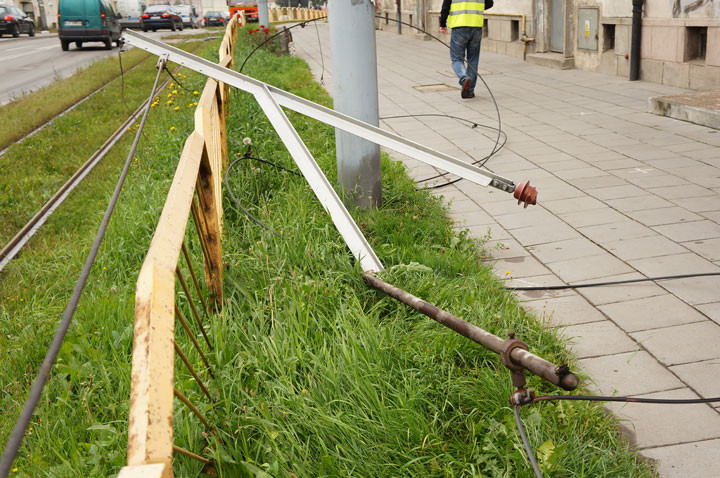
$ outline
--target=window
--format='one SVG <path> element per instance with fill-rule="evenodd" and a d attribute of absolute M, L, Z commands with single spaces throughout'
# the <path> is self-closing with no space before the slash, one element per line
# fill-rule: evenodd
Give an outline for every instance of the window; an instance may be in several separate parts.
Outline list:
<path fill-rule="evenodd" d="M 519 38 L 519 20 L 511 20 L 511 34 L 510 41 L 517 41 Z"/>
<path fill-rule="evenodd" d="M 484 17 L 482 32 L 482 38 L 487 38 L 488 36 L 488 21 L 487 17 Z"/>
<path fill-rule="evenodd" d="M 610 51 L 615 49 L 615 24 L 603 24 L 603 51 Z"/>
<path fill-rule="evenodd" d="M 707 42 L 707 27 L 687 27 L 686 30 L 685 55 L 685 61 L 700 60 L 704 60 L 706 56 Z"/>

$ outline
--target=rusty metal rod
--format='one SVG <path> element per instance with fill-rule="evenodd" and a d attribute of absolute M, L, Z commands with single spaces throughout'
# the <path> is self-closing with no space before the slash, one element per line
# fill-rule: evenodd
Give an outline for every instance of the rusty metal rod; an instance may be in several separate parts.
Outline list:
<path fill-rule="evenodd" d="M 205 313 L 205 317 L 208 318 L 210 317 L 207 306 L 205 301 L 196 275 L 193 267 L 184 240 L 182 243 L 182 250 L 197 292 Z"/>
<path fill-rule="evenodd" d="M 202 227 L 198 209 L 197 204 L 194 198 L 191 205 L 191 211 L 195 228 L 199 238 L 205 264 L 209 263 L 209 259 L 210 255 L 208 251 L 208 246 L 206 242 Z"/>
<path fill-rule="evenodd" d="M 187 284 L 179 268 L 180 267 L 176 267 L 176 274 L 181 284 L 181 286 L 185 294 L 193 314 L 204 338 L 206 343 L 210 350 L 214 350 L 212 346 L 205 330 L 203 326 L 202 321 L 196 307 L 192 297 L 190 294 Z"/>
<path fill-rule="evenodd" d="M 194 335 L 188 325 L 186 320 L 177 306 L 175 304 L 175 311 L 176 315 L 180 321 L 187 334 L 198 351 L 203 361 L 208 368 L 208 371 L 213 378 L 215 378 L 212 369 L 208 360 L 204 353 L 200 347 Z"/>
<path fill-rule="evenodd" d="M 187 357 L 176 343 L 174 341 L 174 347 L 176 352 L 188 369 L 208 399 L 212 402 L 212 399 L 207 388 L 195 370 L 192 366 Z"/>
<path fill-rule="evenodd" d="M 173 391 L 175 396 L 179 399 L 200 419 L 207 429 L 211 429 L 213 428 L 208 421 L 203 415 L 190 401 L 185 395 L 180 392 L 177 388 L 173 387 Z"/>
<path fill-rule="evenodd" d="M 173 444 L 173 450 L 176 452 L 191 458 L 199 461 L 208 465 L 211 461 L 199 455 L 193 453 L 185 449 Z"/>
<path fill-rule="evenodd" d="M 371 273 L 364 273 L 362 277 L 368 285 L 411 307 L 447 327 L 492 351 L 498 354 L 502 354 L 505 344 L 505 340 L 457 317 L 399 288 L 381 280 Z M 510 358 L 514 363 L 560 387 L 566 390 L 574 390 L 578 385 L 578 378 L 564 367 L 559 367 L 521 348 L 514 348 L 510 353 Z"/>

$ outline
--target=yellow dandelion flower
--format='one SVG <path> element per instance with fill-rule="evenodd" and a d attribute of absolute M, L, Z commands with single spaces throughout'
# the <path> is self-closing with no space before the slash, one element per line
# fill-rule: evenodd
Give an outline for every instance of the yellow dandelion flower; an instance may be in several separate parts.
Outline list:
<path fill-rule="evenodd" d="M 107 270 L 107 267 L 105 266 L 104 265 L 102 269 L 104 270 Z"/>
<path fill-rule="evenodd" d="M 169 105 L 173 103 L 172 100 L 168 100 L 166 104 Z"/>
<path fill-rule="evenodd" d="M 174 131 L 176 129 L 175 126 L 171 126 L 170 129 L 172 131 Z"/>
<path fill-rule="evenodd" d="M 13 474 L 14 473 L 17 473 L 18 472 L 18 468 L 16 467 L 12 469 Z"/>
<path fill-rule="evenodd" d="M 173 95 L 177 95 L 178 93 L 178 91 L 177 90 L 173 90 L 172 93 Z"/>
<path fill-rule="evenodd" d="M 172 93 L 170 93 L 166 96 L 169 98 L 173 97 L 172 96 Z"/>
<path fill-rule="evenodd" d="M 200 93 L 196 90 L 194 91 L 193 92 L 194 95 L 198 95 Z"/>
<path fill-rule="evenodd" d="M 303 395 L 307 394 L 307 390 L 306 389 L 302 389 L 301 392 Z"/>
<path fill-rule="evenodd" d="M 173 109 L 176 111 L 178 111 L 180 109 L 179 106 L 177 106 Z"/>
<path fill-rule="evenodd" d="M 192 103 L 196 106 L 198 105 L 198 102 L 196 102 Z"/>

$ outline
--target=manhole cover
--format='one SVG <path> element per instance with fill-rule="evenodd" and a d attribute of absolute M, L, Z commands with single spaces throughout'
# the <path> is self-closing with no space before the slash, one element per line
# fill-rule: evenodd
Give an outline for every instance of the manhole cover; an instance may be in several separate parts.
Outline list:
<path fill-rule="evenodd" d="M 430 85 L 423 85 L 415 86 L 414 88 L 419 91 L 424 92 L 434 92 L 449 91 L 457 89 L 456 87 L 452 87 L 448 85 L 444 84 L 432 84 Z"/>

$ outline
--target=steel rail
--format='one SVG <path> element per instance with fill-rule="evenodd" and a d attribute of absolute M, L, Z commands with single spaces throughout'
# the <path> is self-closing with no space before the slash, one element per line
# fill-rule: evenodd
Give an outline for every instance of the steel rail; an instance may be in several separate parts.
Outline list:
<path fill-rule="evenodd" d="M 507 348 L 507 341 L 443 310 L 405 291 L 382 280 L 370 273 L 364 273 L 362 277 L 368 285 L 409 306 L 491 351 L 501 355 L 507 354 L 514 365 L 521 367 L 565 390 L 574 390 L 578 385 L 579 379 L 564 366 L 558 366 L 520 347 Z"/>

